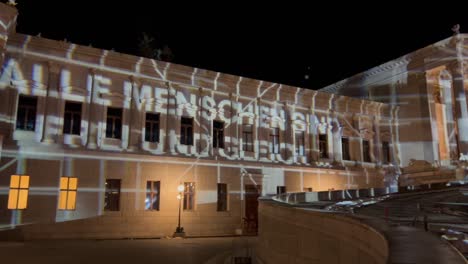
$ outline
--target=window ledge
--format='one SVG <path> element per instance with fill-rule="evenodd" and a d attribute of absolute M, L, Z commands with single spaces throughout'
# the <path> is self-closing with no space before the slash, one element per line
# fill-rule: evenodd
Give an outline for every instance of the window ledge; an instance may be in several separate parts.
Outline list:
<path fill-rule="evenodd" d="M 13 133 L 13 138 L 14 140 L 23 141 L 34 141 L 35 139 L 35 131 L 19 130 L 15 130 Z"/>

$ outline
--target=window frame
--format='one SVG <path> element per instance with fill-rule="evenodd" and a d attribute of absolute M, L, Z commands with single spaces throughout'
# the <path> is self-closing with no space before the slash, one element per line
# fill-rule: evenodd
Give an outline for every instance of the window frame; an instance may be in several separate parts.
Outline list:
<path fill-rule="evenodd" d="M 10 180 L 7 207 L 10 210 L 23 210 L 27 209 L 29 192 L 30 180 L 30 175 L 14 174 L 16 175 L 11 175 Z M 24 207 L 22 202 L 20 208 L 20 203 L 24 200 L 20 198 L 24 195 L 25 196 L 24 203 Z M 17 185 L 15 180 L 14 180 L 17 176 L 18 178 Z M 26 184 L 23 183 L 26 182 Z"/>
<path fill-rule="evenodd" d="M 270 132 L 270 137 L 271 147 L 270 152 L 274 154 L 279 154 L 280 152 L 280 131 L 279 127 L 271 127 Z"/>
<path fill-rule="evenodd" d="M 242 150 L 248 152 L 252 152 L 254 151 L 253 142 L 253 125 L 251 124 L 243 124 L 242 127 Z M 249 128 L 249 130 L 246 130 L 246 128 Z"/>
<path fill-rule="evenodd" d="M 78 177 L 65 176 L 61 176 L 63 177 L 60 177 L 59 196 L 58 206 L 58 210 L 68 211 L 72 211 L 76 210 L 77 198 Z M 74 202 L 71 207 L 69 207 L 70 203 L 70 194 L 74 194 Z M 71 179 L 76 180 L 74 188 L 70 185 Z M 66 188 L 63 188 L 62 184 L 62 180 L 65 180 L 65 178 L 67 182 L 66 184 Z M 60 202 L 64 199 L 63 196 L 65 196 L 65 208 L 62 207 L 62 202 Z"/>
<path fill-rule="evenodd" d="M 35 132 L 36 127 L 36 123 L 38 103 L 38 96 L 32 96 L 20 94 L 18 98 L 15 127 L 16 130 L 29 131 Z M 24 116 L 21 124 L 20 121 L 21 119 L 19 118 L 20 112 L 21 114 L 23 109 Z M 33 103 L 27 101 L 29 100 L 34 101 Z M 30 128 L 29 124 L 31 122 L 32 126 Z M 23 98 L 24 102 L 21 104 Z M 33 116 L 33 118 L 30 117 Z"/>
<path fill-rule="evenodd" d="M 224 149 L 224 128 L 225 124 L 223 121 L 213 120 L 212 142 L 213 149 L 214 148 L 219 148 Z M 219 127 L 218 127 L 214 124 L 219 124 Z"/>
<path fill-rule="evenodd" d="M 305 131 L 301 130 L 298 130 L 294 132 L 295 148 L 295 154 L 298 156 L 304 156 L 306 155 L 305 144 Z M 300 144 L 299 145 L 299 140 L 302 143 Z"/>
<path fill-rule="evenodd" d="M 186 211 L 194 211 L 195 209 L 196 188 L 195 190 L 196 185 L 195 182 L 184 182 L 183 202 L 183 210 Z"/>
<path fill-rule="evenodd" d="M 391 158 L 390 143 L 389 141 L 382 141 L 382 162 L 385 163 L 389 163 L 391 162 Z"/>
<path fill-rule="evenodd" d="M 149 142 L 158 143 L 160 142 L 160 113 L 145 112 L 145 142 Z M 149 133 L 148 131 L 148 124 L 150 128 L 150 129 Z M 147 117 L 155 117 L 154 119 Z"/>
<path fill-rule="evenodd" d="M 329 158 L 328 147 L 328 135 L 326 134 L 319 134 L 318 136 L 319 154 L 319 158 L 323 159 L 327 159 Z"/>
<path fill-rule="evenodd" d="M 370 153 L 371 150 L 370 145 L 370 141 L 366 139 L 362 139 L 362 148 L 363 162 L 368 162 L 368 163 L 372 162 L 371 156 Z"/>
<path fill-rule="evenodd" d="M 81 129 L 82 103 L 81 102 L 71 101 L 66 101 L 65 104 L 63 119 L 63 134 L 80 135 L 81 135 Z M 79 105 L 80 110 L 67 109 L 67 105 L 71 107 L 68 108 L 72 108 L 72 105 L 76 105 L 75 106 Z M 79 115 L 77 123 L 79 123 L 76 127 L 75 120 L 75 115 Z M 67 114 L 68 114 L 72 115 L 69 121 L 67 123 Z M 74 131 L 77 127 L 78 131 Z M 68 127 L 67 124 L 69 122 L 70 124 Z M 66 128 L 69 127 L 68 129 Z"/>
<path fill-rule="evenodd" d="M 342 148 L 342 160 L 351 160 L 350 154 L 349 143 L 349 138 L 347 137 L 343 137 L 341 138 Z M 346 144 L 343 143 L 346 142 Z"/>
<path fill-rule="evenodd" d="M 160 181 L 153 181 L 149 180 L 146 182 L 145 201 L 145 211 L 160 211 L 160 201 L 161 185 Z M 155 209 L 154 207 L 154 202 L 151 202 L 149 207 L 146 206 L 146 199 L 148 199 L 148 194 L 150 197 L 150 201 L 153 201 L 153 198 L 156 197 L 157 205 Z M 148 192 L 148 183 L 150 185 L 150 189 Z"/>
<path fill-rule="evenodd" d="M 181 117 L 180 126 L 181 126 L 180 131 L 180 144 L 189 146 L 193 146 L 194 144 L 194 139 L 193 141 L 194 133 L 194 127 L 193 123 L 194 121 L 193 117 Z"/>
<path fill-rule="evenodd" d="M 117 139 L 121 140 L 122 139 L 123 117 L 123 110 L 122 108 L 114 107 L 107 107 L 106 120 L 106 129 L 105 134 L 106 138 Z M 120 121 L 120 127 L 117 129 L 119 125 L 116 121 Z M 109 113 L 114 111 L 118 112 L 120 113 L 113 113 Z"/>

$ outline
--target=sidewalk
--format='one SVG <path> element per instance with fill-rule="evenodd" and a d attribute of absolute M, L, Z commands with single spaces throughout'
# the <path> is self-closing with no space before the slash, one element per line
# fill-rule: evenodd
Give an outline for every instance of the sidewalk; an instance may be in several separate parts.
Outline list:
<path fill-rule="evenodd" d="M 221 261 L 230 256 L 230 252 L 238 252 L 248 246 L 254 245 L 257 237 L 222 237 L 218 238 L 198 238 L 176 239 L 147 239 L 125 240 L 53 240 L 18 242 L 0 242 L 0 254 L 3 263 L 13 263 L 17 264 L 36 263 L 52 264 L 111 263 L 115 264 L 150 263 L 161 263 L 202 264 L 207 262 L 212 263 L 220 263 L 214 259 Z"/>

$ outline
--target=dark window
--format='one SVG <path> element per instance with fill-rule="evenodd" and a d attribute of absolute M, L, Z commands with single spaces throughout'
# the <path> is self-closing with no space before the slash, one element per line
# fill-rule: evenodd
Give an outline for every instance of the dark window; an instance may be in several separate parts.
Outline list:
<path fill-rule="evenodd" d="M 276 154 L 278 154 L 280 150 L 280 147 L 279 128 L 273 127 L 272 126 L 271 131 L 270 138 L 271 148 L 270 152 Z"/>
<path fill-rule="evenodd" d="M 390 161 L 390 149 L 389 142 L 383 141 L 382 144 L 382 148 L 383 154 L 382 161 L 385 163 L 389 163 Z"/>
<path fill-rule="evenodd" d="M 159 134 L 160 128 L 159 124 L 160 120 L 160 116 L 159 114 L 151 113 L 146 113 L 145 132 L 145 141 L 152 142 L 159 142 Z"/>
<path fill-rule="evenodd" d="M 304 131 L 296 131 L 295 134 L 295 151 L 296 155 L 300 156 L 304 156 L 305 154 L 305 146 L 304 139 L 305 141 Z"/>
<path fill-rule="evenodd" d="M 16 128 L 22 130 L 31 131 L 35 131 L 36 116 L 37 104 L 37 97 L 32 97 L 20 95 L 18 102 L 18 107 L 16 124 Z"/>
<path fill-rule="evenodd" d="M 319 137 L 319 156 L 321 158 L 328 158 L 328 152 L 327 135 L 325 134 L 320 134 Z"/>
<path fill-rule="evenodd" d="M 363 140 L 363 161 L 366 162 L 371 162 L 370 151 L 370 145 L 368 140 Z"/>
<path fill-rule="evenodd" d="M 184 145 L 193 145 L 193 118 L 182 117 L 181 120 L 181 128 L 180 143 Z"/>
<path fill-rule="evenodd" d="M 214 120 L 213 123 L 213 148 L 224 148 L 224 122 Z"/>
<path fill-rule="evenodd" d="M 194 210 L 195 200 L 195 183 L 193 182 L 185 182 L 184 185 L 184 192 L 183 209 L 186 210 Z"/>
<path fill-rule="evenodd" d="M 245 151 L 249 151 L 252 152 L 253 150 L 253 126 L 251 125 L 243 125 L 242 137 L 243 141 L 242 149 Z"/>
<path fill-rule="evenodd" d="M 284 193 L 286 193 L 286 186 L 277 186 L 277 195 Z"/>
<path fill-rule="evenodd" d="M 120 108 L 116 108 L 108 107 L 107 110 L 107 118 L 106 133 L 106 137 L 109 138 L 121 139 L 122 123 L 122 109 Z"/>
<path fill-rule="evenodd" d="M 120 205 L 120 196 L 121 180 L 119 179 L 106 179 L 105 188 L 105 201 L 104 210 L 109 211 L 119 211 Z"/>
<path fill-rule="evenodd" d="M 159 211 L 160 201 L 160 181 L 147 181 L 146 192 L 145 206 L 145 210 L 155 210 Z"/>
<path fill-rule="evenodd" d="M 227 184 L 223 183 L 218 183 L 218 190 L 217 195 L 218 193 L 217 206 L 217 211 L 227 211 Z"/>
<path fill-rule="evenodd" d="M 349 143 L 349 139 L 347 138 L 342 138 L 342 159 L 345 160 L 350 160 Z"/>
<path fill-rule="evenodd" d="M 65 134 L 69 134 L 80 135 L 81 129 L 81 120 L 82 104 L 77 102 L 66 102 L 65 107 L 63 130 L 64 135 Z"/>

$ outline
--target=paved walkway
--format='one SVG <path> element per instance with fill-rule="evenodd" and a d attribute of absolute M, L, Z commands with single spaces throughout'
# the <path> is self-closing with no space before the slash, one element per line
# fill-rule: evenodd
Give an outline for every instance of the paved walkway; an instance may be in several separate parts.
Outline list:
<path fill-rule="evenodd" d="M 187 264 L 220 263 L 234 251 L 240 254 L 248 254 L 247 248 L 255 243 L 257 237 L 224 237 L 222 238 L 198 238 L 174 239 L 117 240 L 57 240 L 14 242 L 0 242 L 0 249 L 1 263 L 29 264 L 33 263 L 56 264 L 67 264 L 110 263 L 114 264 L 151 263 L 180 263 Z"/>

